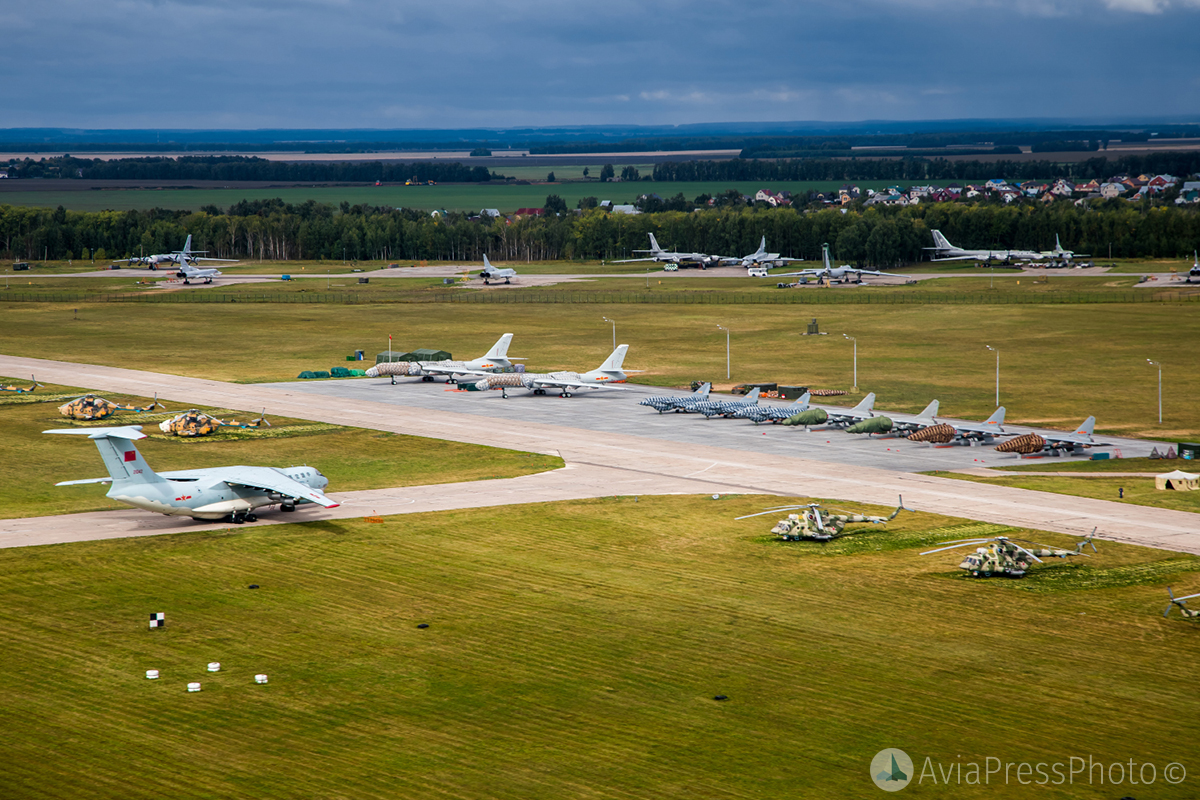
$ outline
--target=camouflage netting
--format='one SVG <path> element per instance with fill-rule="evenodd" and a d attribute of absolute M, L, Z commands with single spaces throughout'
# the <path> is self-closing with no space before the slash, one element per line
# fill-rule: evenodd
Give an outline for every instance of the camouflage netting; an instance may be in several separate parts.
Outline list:
<path fill-rule="evenodd" d="M 306 370 L 301 372 L 298 376 L 299 379 L 322 379 L 332 377 L 328 371 L 314 371 Z"/>
<path fill-rule="evenodd" d="M 933 425 L 912 433 L 907 438 L 912 441 L 943 444 L 952 442 L 955 436 L 955 428 L 948 424 L 944 424 Z"/>
<path fill-rule="evenodd" d="M 475 387 L 479 390 L 487 390 L 493 388 L 528 388 L 531 384 L 532 375 L 513 373 L 503 373 L 489 376 L 481 380 L 475 382 Z"/>
<path fill-rule="evenodd" d="M 809 389 L 810 396 L 819 397 L 844 396 L 848 393 L 844 390 L 822 389 Z"/>
<path fill-rule="evenodd" d="M 889 432 L 892 428 L 893 424 L 891 419 L 885 416 L 879 416 L 865 419 L 847 427 L 845 432 L 854 434 L 863 433 L 871 434 L 876 433 L 884 433 Z"/>
<path fill-rule="evenodd" d="M 794 415 L 783 421 L 783 425 L 793 426 L 797 425 L 806 426 L 825 423 L 828 418 L 827 412 L 822 409 L 810 409 Z"/>
<path fill-rule="evenodd" d="M 1011 452 L 1021 454 L 1034 454 L 1042 451 L 1046 443 L 1046 439 L 1036 434 L 1030 433 L 1015 437 L 995 447 L 996 452 Z"/>

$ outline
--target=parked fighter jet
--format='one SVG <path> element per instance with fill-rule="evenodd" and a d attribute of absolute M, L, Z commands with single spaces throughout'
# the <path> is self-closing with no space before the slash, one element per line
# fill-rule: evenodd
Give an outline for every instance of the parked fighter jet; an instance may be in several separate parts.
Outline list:
<path fill-rule="evenodd" d="M 1003 427 L 1005 408 L 1001 405 L 984 423 L 961 423 L 957 425 L 943 422 L 920 429 L 910 434 L 907 438 L 912 441 L 945 444 L 955 441 L 973 441 L 992 442 L 996 436 L 1006 435 Z"/>
<path fill-rule="evenodd" d="M 484 356 L 467 361 L 444 360 L 440 361 L 392 362 L 379 363 L 365 372 L 367 377 L 391 376 L 393 386 L 396 376 L 421 376 L 423 382 L 432 382 L 437 377 L 445 377 L 449 383 L 456 383 L 459 377 L 499 371 L 512 366 L 512 360 L 524 360 L 516 357 L 509 358 L 507 354 L 513 334 L 505 332 Z"/>
<path fill-rule="evenodd" d="M 892 430 L 901 433 L 908 433 L 917 431 L 937 424 L 936 416 L 939 409 L 939 401 L 935 399 L 921 412 L 915 416 L 888 414 L 892 421 Z"/>
<path fill-rule="evenodd" d="M 759 389 L 755 388 L 742 399 L 714 400 L 698 403 L 691 409 L 704 415 L 707 420 L 714 416 L 730 416 L 739 410 L 758 404 L 760 393 Z"/>
<path fill-rule="evenodd" d="M 36 381 L 35 377 L 31 375 L 32 386 L 26 388 L 14 385 L 0 385 L 0 391 L 5 392 L 13 392 L 21 394 L 30 393 L 36 390 L 38 386 L 44 385 Z"/>
<path fill-rule="evenodd" d="M 1052 456 L 1059 456 L 1065 449 L 1070 455 L 1089 447 L 1106 447 L 1111 445 L 1095 442 L 1093 432 L 1095 425 L 1095 416 L 1090 416 L 1073 433 L 1046 432 L 1044 436 L 1033 432 L 1017 436 L 995 447 L 996 452 L 1012 452 L 1021 455 L 1030 455 L 1046 452 Z"/>
<path fill-rule="evenodd" d="M 852 267 L 848 265 L 837 267 L 833 266 L 830 256 L 828 244 L 823 244 L 822 254 L 823 260 L 823 267 L 803 270 L 789 273 L 778 273 L 778 277 L 797 276 L 814 276 L 819 280 L 843 283 L 851 282 L 861 284 L 863 275 L 904 277 L 906 278 L 911 276 Z"/>
<path fill-rule="evenodd" d="M 834 409 L 826 409 L 828 423 L 838 427 L 846 427 L 864 419 L 874 417 L 873 407 L 875 400 L 875 395 L 872 391 L 862 401 L 853 408 L 848 410 Z"/>
<path fill-rule="evenodd" d="M 502 388 L 506 392 L 507 388 L 526 388 L 538 395 L 546 395 L 548 390 L 557 390 L 560 397 L 569 397 L 578 389 L 601 388 L 625 389 L 613 384 L 624 383 L 627 379 L 626 373 L 635 370 L 623 370 L 623 362 L 629 346 L 621 343 L 598 368 L 582 374 L 576 372 L 528 373 L 480 374 L 485 377 L 475 382 L 475 387 L 480 390 Z"/>
<path fill-rule="evenodd" d="M 184 262 L 176 273 L 176 276 L 183 278 L 184 284 L 190 284 L 190 281 L 194 280 L 202 282 L 206 284 L 211 284 L 213 278 L 223 275 L 218 269 L 212 268 L 198 268 Z"/>
<path fill-rule="evenodd" d="M 314 503 L 331 509 L 339 505 L 321 492 L 329 482 L 316 468 L 302 466 L 279 469 L 267 467 L 237 466 L 154 473 L 132 442 L 145 437 L 139 425 L 118 427 L 60 429 L 44 431 L 49 434 L 86 435 L 96 443 L 110 477 L 59 482 L 58 486 L 98 483 L 112 483 L 106 496 L 128 505 L 168 515 L 210 520 L 226 519 L 235 524 L 256 521 L 255 509 L 278 504 L 281 511 L 294 511 L 297 503 Z"/>
<path fill-rule="evenodd" d="M 804 260 L 799 259 L 783 257 L 778 253 L 767 253 L 766 248 L 766 238 L 764 234 L 759 247 L 755 252 L 741 258 L 733 258 L 721 259 L 721 264 L 736 264 L 746 268 L 762 265 L 782 265 L 792 262 Z"/>
<path fill-rule="evenodd" d="M 940 231 L 935 229 L 931 231 L 935 246 L 922 248 L 931 252 L 931 261 L 977 260 L 987 262 L 1011 263 L 1015 261 L 1043 260 L 1046 256 L 1040 252 L 1015 250 L 967 250 L 952 245 Z"/>
<path fill-rule="evenodd" d="M 517 276 L 516 270 L 509 268 L 498 268 L 493 266 L 489 261 L 485 254 L 483 258 L 484 264 L 483 269 L 478 276 L 484 280 L 485 285 L 489 285 L 489 281 L 498 280 L 503 277 L 505 284 L 510 284 L 510 279 Z"/>
<path fill-rule="evenodd" d="M 757 425 L 766 420 L 776 424 L 808 410 L 811 394 L 807 392 L 791 404 L 784 406 L 774 404 L 766 405 L 754 405 L 742 407 L 730 415 L 734 418 L 749 419 Z"/>
<path fill-rule="evenodd" d="M 646 257 L 614 261 L 609 263 L 628 263 L 648 261 L 653 261 L 657 263 L 668 262 L 678 265 L 682 263 L 694 263 L 699 265 L 702 269 L 719 264 L 722 260 L 720 256 L 712 256 L 702 253 L 666 251 L 659 246 L 653 233 L 648 233 L 652 247 L 648 250 L 636 250 L 632 252 L 642 252 L 651 254 Z"/>
<path fill-rule="evenodd" d="M 649 397 L 639 401 L 639 405 L 644 405 L 655 409 L 661 414 L 667 410 L 686 411 L 691 404 L 708 401 L 711 383 L 705 383 L 689 395 L 665 395 Z"/>

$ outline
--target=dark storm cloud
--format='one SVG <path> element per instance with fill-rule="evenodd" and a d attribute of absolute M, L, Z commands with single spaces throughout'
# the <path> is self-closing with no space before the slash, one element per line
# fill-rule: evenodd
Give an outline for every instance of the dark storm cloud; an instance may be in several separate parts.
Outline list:
<path fill-rule="evenodd" d="M 50 0 L 0 12 L 8 43 L 0 52 L 0 127 L 37 126 L 205 128 L 230 127 L 432 127 L 728 121 L 894 119 L 962 117 L 1114 117 L 1191 115 L 1200 112 L 1200 88 L 1191 59 L 1200 0 L 1020 0 L 1002 3 L 965 0 L 901 0 L 732 3 L 715 0 L 592 3 L 532 0 L 504 3 L 448 2 L 415 4 L 361 0 L 120 0 L 114 3 Z"/>

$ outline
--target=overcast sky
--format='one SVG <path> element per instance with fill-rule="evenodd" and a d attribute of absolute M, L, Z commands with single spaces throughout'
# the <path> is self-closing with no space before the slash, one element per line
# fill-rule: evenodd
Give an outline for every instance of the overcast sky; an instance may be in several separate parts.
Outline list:
<path fill-rule="evenodd" d="M 14 0 L 0 4 L 0 127 L 161 128 L 425 128 L 768 121 L 1041 117 L 1071 118 L 1200 117 L 1200 0 L 602 0 L 511 0 L 507 2 L 344 0 Z"/>

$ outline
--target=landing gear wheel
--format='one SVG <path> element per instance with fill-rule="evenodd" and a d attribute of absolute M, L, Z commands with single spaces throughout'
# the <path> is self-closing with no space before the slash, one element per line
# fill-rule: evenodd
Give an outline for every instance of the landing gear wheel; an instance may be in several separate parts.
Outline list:
<path fill-rule="evenodd" d="M 293 503 L 283 503 L 280 508 L 281 512 L 296 512 L 296 505 Z"/>
<path fill-rule="evenodd" d="M 571 392 L 567 392 L 563 391 L 558 395 L 563 398 L 567 398 L 571 397 Z"/>
<path fill-rule="evenodd" d="M 257 515 L 253 513 L 247 513 L 245 516 L 245 521 L 252 523 L 258 521 Z"/>
<path fill-rule="evenodd" d="M 230 515 L 230 521 L 234 524 L 243 524 L 245 521 L 245 515 L 241 512 L 235 512 Z"/>

